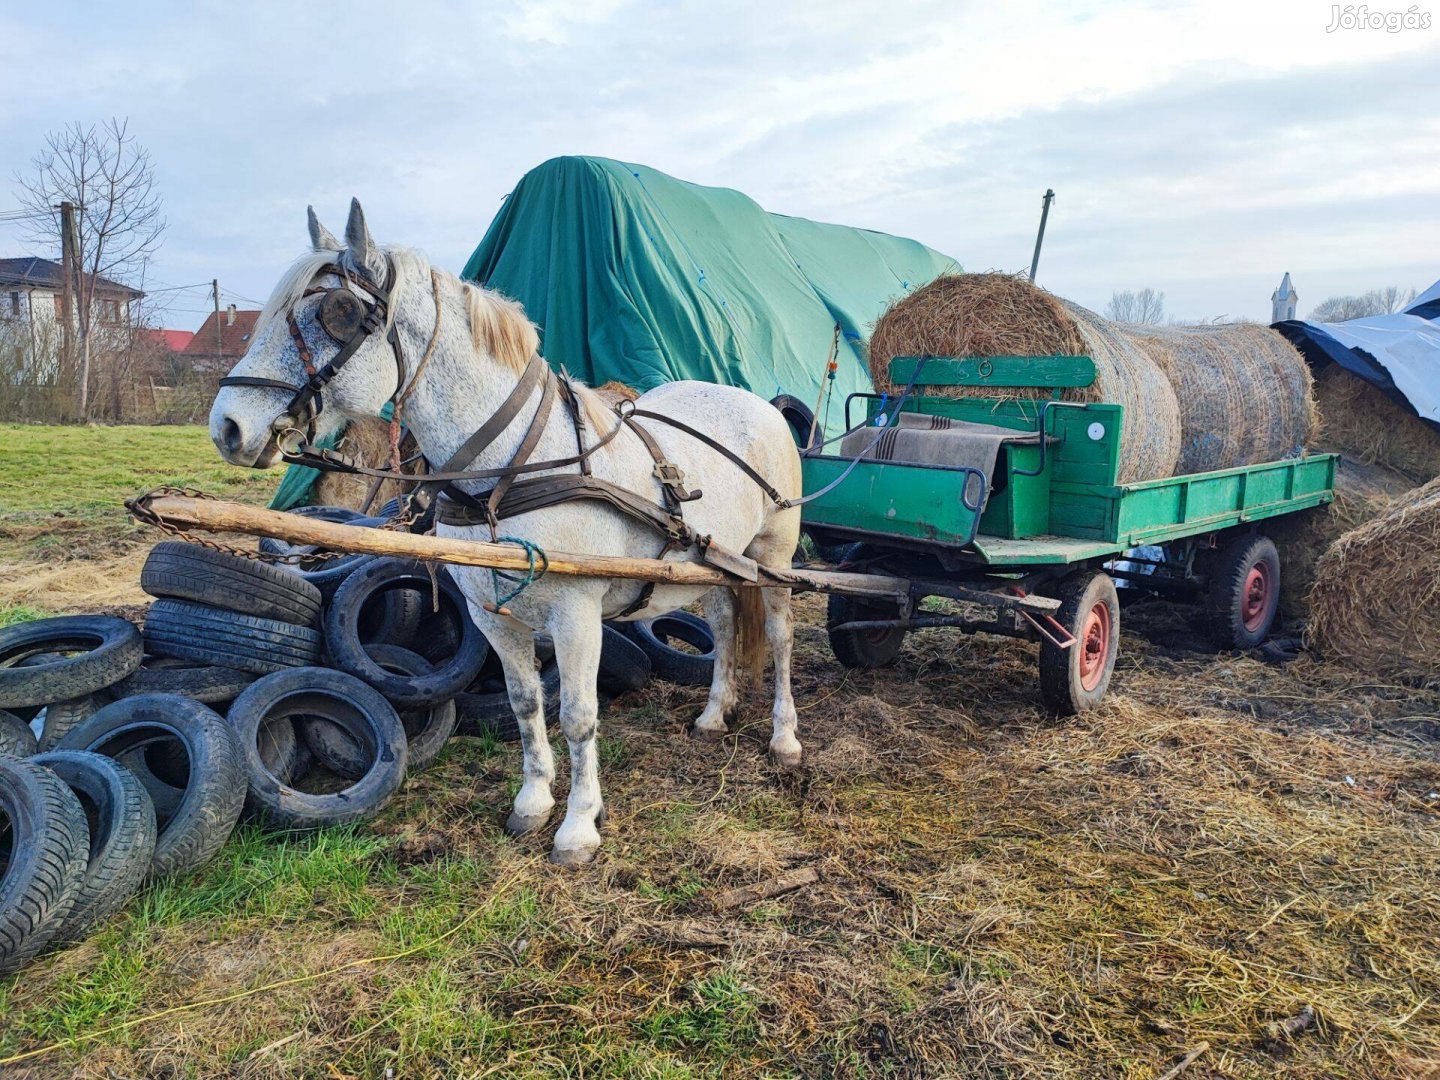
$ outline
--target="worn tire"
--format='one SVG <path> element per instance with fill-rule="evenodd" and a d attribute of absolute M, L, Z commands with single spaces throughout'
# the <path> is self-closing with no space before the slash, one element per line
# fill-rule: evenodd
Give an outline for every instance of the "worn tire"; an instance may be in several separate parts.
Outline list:
<path fill-rule="evenodd" d="M 321 638 L 318 630 L 281 621 L 240 614 L 209 606 L 179 600 L 157 600 L 151 606 L 146 618 L 144 639 L 146 648 L 153 655 L 186 659 L 262 674 L 314 664 L 319 659 Z"/>
<path fill-rule="evenodd" d="M 1080 570 L 1069 575 L 1047 591 L 1062 603 L 1054 617 L 1077 639 L 1071 647 L 1062 650 L 1042 638 L 1039 657 L 1039 680 L 1042 699 L 1050 710 L 1060 716 L 1077 715 L 1098 705 L 1108 688 L 1119 646 L 1120 614 L 1118 595 L 1113 580 L 1104 572 Z"/>
<path fill-rule="evenodd" d="M 230 713 L 244 759 L 248 787 L 246 806 L 270 824 L 290 829 L 311 829 L 371 818 L 383 808 L 404 780 L 407 764 L 406 734 L 392 705 L 375 690 L 353 676 L 321 667 L 280 672 L 260 679 L 237 698 Z M 356 740 L 372 749 L 371 766 L 354 784 L 337 793 L 315 794 L 298 790 L 266 769 L 257 749 L 257 734 L 261 725 L 281 717 L 319 716 L 345 727 Z"/>
<path fill-rule="evenodd" d="M 428 595 L 431 588 L 431 574 L 421 563 L 410 559 L 388 558 L 375 560 L 355 571 L 338 590 L 326 611 L 324 625 L 326 646 L 334 666 L 365 681 L 398 706 L 417 706 L 451 698 L 474 680 L 485 660 L 489 645 L 469 616 L 466 600 L 447 573 L 438 569 L 435 580 L 440 591 L 442 606 L 451 608 L 451 622 L 461 626 L 458 648 L 446 658 L 425 657 L 435 666 L 429 674 L 415 677 L 398 676 L 386 670 L 370 656 L 360 635 L 359 617 L 372 598 L 393 589 L 417 589 Z"/>
<path fill-rule="evenodd" d="M 498 675 L 476 684 L 455 697 L 457 716 L 457 734 L 473 737 L 491 736 L 502 742 L 520 741 L 519 725 L 510 702 L 503 675 Z M 558 666 L 553 657 L 541 662 L 540 677 L 547 726 L 553 723 L 560 713 L 560 679 Z"/>
<path fill-rule="evenodd" d="M 230 701 L 257 678 L 257 674 L 238 669 L 167 657 L 146 657 L 141 668 L 115 685 L 111 691 L 117 698 L 153 693 L 176 694 L 207 704 L 213 704 Z"/>
<path fill-rule="evenodd" d="M 1233 537 L 1205 559 L 1208 582 L 1206 601 L 1206 614 L 1213 640 L 1218 649 L 1247 651 L 1258 647 L 1269 634 L 1276 616 L 1280 594 L 1281 570 L 1278 552 L 1272 540 L 1264 535 L 1250 534 Z"/>
<path fill-rule="evenodd" d="M 38 745 L 39 751 L 49 751 L 55 748 L 67 733 L 101 708 L 115 700 L 115 694 L 110 690 L 102 690 L 82 697 L 47 704 L 43 711 L 42 727 Z"/>
<path fill-rule="evenodd" d="M 715 660 L 715 639 L 707 620 L 688 612 L 677 610 L 657 617 L 618 625 L 649 657 L 656 678 L 680 685 L 709 686 L 713 680 Z M 686 652 L 669 643 L 673 640 L 679 640 L 695 648 L 699 652 Z"/>
<path fill-rule="evenodd" d="M 456 731 L 458 719 L 455 698 L 449 698 L 442 701 L 412 708 L 396 708 L 407 737 L 408 755 L 407 772 L 413 774 L 426 769 L 435 759 Z M 370 656 L 383 667 L 395 674 L 412 677 L 427 674 L 434 666 L 422 656 L 400 645 L 367 645 Z"/>
<path fill-rule="evenodd" d="M 654 671 L 649 656 L 633 641 L 614 625 L 608 622 L 602 625 L 602 642 L 597 683 L 600 690 L 616 695 L 641 689 L 648 684 Z"/>
<path fill-rule="evenodd" d="M 78 799 L 58 776 L 28 760 L 0 756 L 0 813 L 9 823 L 10 844 L 6 859 L 0 860 L 0 977 L 18 971 L 60 933 L 79 894 L 86 869 L 89 841 L 84 811 Z"/>
<path fill-rule="evenodd" d="M 780 394 L 770 400 L 770 404 L 781 412 L 790 427 L 797 446 L 803 448 L 809 443 L 815 422 L 814 414 L 809 406 L 797 397 L 787 394 Z"/>
<path fill-rule="evenodd" d="M 903 629 L 837 629 L 846 623 L 872 619 L 892 619 L 898 616 L 898 607 L 881 603 L 867 603 L 833 592 L 828 598 L 827 613 L 827 633 L 832 652 L 839 663 L 850 669 L 873 669 L 893 664 L 901 649 L 907 632 Z"/>
<path fill-rule="evenodd" d="M 269 564 L 181 541 L 164 541 L 152 548 L 141 571 L 141 588 L 153 597 L 184 600 L 254 616 L 307 626 L 316 625 L 322 612 L 320 590 L 287 567 Z"/>
<path fill-rule="evenodd" d="M 210 860 L 226 842 L 238 820 L 245 798 L 244 767 L 239 745 L 227 721 L 206 706 L 180 695 L 151 694 L 122 699 L 104 708 L 67 735 L 59 749 L 89 751 L 117 759 L 135 773 L 150 794 L 156 810 L 158 835 L 148 875 L 153 878 L 192 871 Z M 152 763 L 158 751 L 177 742 L 184 748 L 186 774 L 183 789 L 157 775 Z"/>
<path fill-rule="evenodd" d="M 278 540 L 261 540 L 261 551 L 282 555 L 317 556 L 312 559 L 303 558 L 289 566 L 292 571 L 317 588 L 325 602 L 329 602 L 338 588 L 352 573 L 377 557 L 360 553 L 341 554 L 328 558 L 322 550 L 313 545 L 293 545 Z M 369 529 L 386 523 L 386 518 L 357 515 L 336 523 Z M 331 520 L 335 518 L 319 514 L 301 514 Z M 336 508 L 320 508 L 328 511 Z"/>
<path fill-rule="evenodd" d="M 68 750 L 43 753 L 31 760 L 55 773 L 79 799 L 86 816 L 89 838 L 88 858 L 79 893 L 61 929 L 50 944 L 73 944 L 85 938 L 98 924 L 121 909 L 139 889 L 151 865 L 157 837 L 156 813 L 148 794 L 138 777 L 117 762 L 100 754 Z"/>
<path fill-rule="evenodd" d="M 38 742 L 29 724 L 14 714 L 0 709 L 0 755 L 8 755 L 14 757 L 30 757 L 37 752 Z"/>
<path fill-rule="evenodd" d="M 64 616 L 21 623 L 0 630 L 0 708 L 27 707 L 76 698 L 111 686 L 138 668 L 143 652 L 139 631 L 128 620 L 107 616 Z M 80 651 L 77 655 L 36 662 L 36 654 Z"/>

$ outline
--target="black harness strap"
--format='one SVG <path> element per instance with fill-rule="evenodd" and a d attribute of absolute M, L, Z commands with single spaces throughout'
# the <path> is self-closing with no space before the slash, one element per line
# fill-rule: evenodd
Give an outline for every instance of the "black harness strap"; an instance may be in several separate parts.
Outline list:
<path fill-rule="evenodd" d="M 648 499 L 610 481 L 575 474 L 523 478 L 513 483 L 496 507 L 496 515 L 502 519 L 514 517 L 567 502 L 586 499 L 602 501 L 636 520 L 652 527 L 675 547 L 688 547 L 695 541 L 694 533 L 681 518 Z M 488 524 L 488 504 L 473 496 L 474 504 L 457 502 L 447 494 L 437 502 L 437 520 L 447 525 L 468 526 Z"/>
<path fill-rule="evenodd" d="M 770 499 L 783 508 L 789 505 L 782 495 L 755 469 L 735 452 L 702 432 L 674 418 L 648 410 L 634 409 L 632 415 L 662 422 L 694 438 L 725 456 L 759 486 Z"/>

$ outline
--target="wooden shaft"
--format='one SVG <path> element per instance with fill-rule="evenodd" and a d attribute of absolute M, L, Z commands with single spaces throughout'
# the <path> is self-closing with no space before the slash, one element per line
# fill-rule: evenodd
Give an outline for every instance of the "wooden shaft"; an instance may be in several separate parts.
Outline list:
<path fill-rule="evenodd" d="M 149 510 L 168 525 L 207 532 L 236 532 L 356 553 L 406 557 L 505 570 L 529 570 L 529 559 L 517 545 L 453 539 L 396 531 L 361 528 L 226 501 L 162 495 L 148 502 Z M 679 585 L 742 587 L 748 585 L 785 588 L 801 591 L 836 592 L 899 601 L 909 596 L 910 583 L 903 579 L 879 575 L 758 566 L 754 583 L 704 563 L 548 551 L 548 572 L 568 576 L 621 578 Z"/>

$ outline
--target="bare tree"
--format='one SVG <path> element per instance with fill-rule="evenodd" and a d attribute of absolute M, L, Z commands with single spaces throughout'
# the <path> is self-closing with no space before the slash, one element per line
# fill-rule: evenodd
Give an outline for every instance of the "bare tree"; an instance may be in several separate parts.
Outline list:
<path fill-rule="evenodd" d="M 66 312 L 64 317 L 75 320 L 79 335 L 78 410 L 82 420 L 90 414 L 91 332 L 95 311 L 95 291 L 98 278 L 118 279 L 140 273 L 157 247 L 166 226 L 149 153 L 129 133 L 127 120 L 113 119 L 106 124 L 85 126 L 77 122 L 47 136 L 45 149 L 32 160 L 31 172 L 15 174 L 20 202 L 36 213 L 33 239 L 39 242 L 62 240 L 58 205 L 67 201 L 75 205 L 75 251 L 79 260 L 74 313 Z"/>
<path fill-rule="evenodd" d="M 1402 310 L 1412 302 L 1417 294 L 1414 288 L 1407 289 L 1394 285 L 1372 290 L 1359 295 L 1331 297 L 1318 305 L 1311 311 L 1308 317 L 1311 321 L 1338 322 L 1380 315 L 1391 314 Z"/>
<path fill-rule="evenodd" d="M 1148 287 L 1134 292 L 1127 290 L 1114 292 L 1104 314 L 1110 321 L 1145 325 L 1160 325 L 1164 320 L 1164 294 Z"/>

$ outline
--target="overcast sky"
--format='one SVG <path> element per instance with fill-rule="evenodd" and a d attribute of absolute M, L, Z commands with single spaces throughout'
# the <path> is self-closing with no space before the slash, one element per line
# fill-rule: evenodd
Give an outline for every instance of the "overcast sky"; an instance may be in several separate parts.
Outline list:
<path fill-rule="evenodd" d="M 1152 286 L 1165 292 L 1170 316 L 1269 318 L 1269 293 L 1290 270 L 1306 311 L 1326 296 L 1389 284 L 1425 288 L 1440 272 L 1440 0 L 1419 0 L 1430 28 L 1334 30 L 1329 3 L 969 3 L 962 0 L 653 3 L 616 0 L 438 3 L 135 3 L 6 4 L 0 15 L 0 212 L 18 205 L 9 174 L 25 167 L 51 128 L 124 116 L 154 156 L 170 226 L 148 282 L 153 288 L 219 279 L 229 298 L 260 300 L 305 242 L 304 208 L 310 201 L 338 233 L 351 193 L 361 196 L 377 237 L 418 247 L 458 271 L 512 185 L 527 169 L 556 154 L 598 154 L 646 164 L 687 180 L 742 189 L 769 210 L 905 234 L 954 256 L 969 270 L 1027 266 L 1045 187 L 1056 189 L 1039 283 L 1098 310 L 1114 290 Z M 200 289 L 170 293 L 167 326 L 195 329 L 209 297 Z M 13 226 L 0 226 L 0 256 L 30 252 Z"/>

